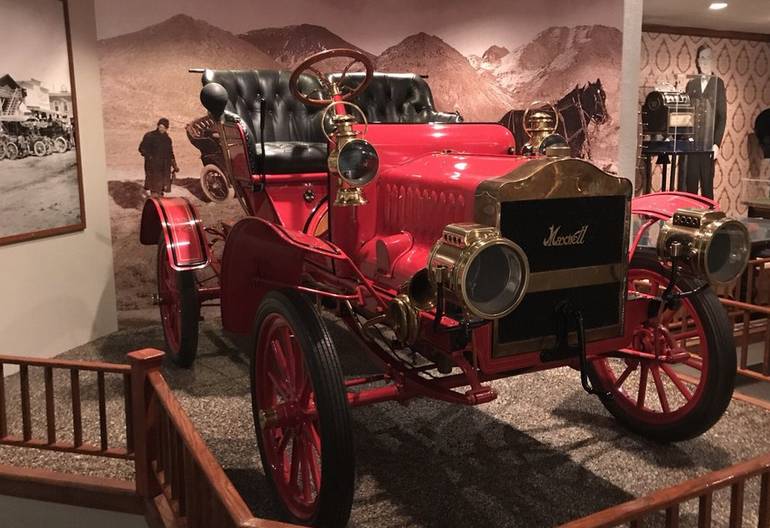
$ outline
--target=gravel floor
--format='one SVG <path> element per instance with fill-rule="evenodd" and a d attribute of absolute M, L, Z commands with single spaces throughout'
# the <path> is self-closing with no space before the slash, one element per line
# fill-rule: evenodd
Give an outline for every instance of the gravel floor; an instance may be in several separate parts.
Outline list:
<path fill-rule="evenodd" d="M 770 451 L 770 413 L 734 400 L 722 421 L 698 439 L 670 446 L 657 445 L 622 431 L 597 400 L 581 391 L 578 374 L 567 368 L 498 381 L 499 399 L 489 404 L 470 408 L 429 401 L 416 401 L 407 406 L 391 403 L 353 410 L 358 482 L 351 523 L 353 527 L 440 526 L 540 527 L 556 525 L 701 474 Z M 182 370 L 166 364 L 164 374 L 196 426 L 256 515 L 276 518 L 258 459 L 251 416 L 247 362 L 234 342 L 223 336 L 215 317 L 202 325 L 199 357 L 193 370 Z M 123 330 L 65 353 L 62 357 L 122 362 L 129 350 L 162 346 L 162 333 L 153 313 L 139 312 L 122 317 Z M 0 463 L 75 471 L 86 474 L 132 478 L 132 466 L 124 462 L 6 447 L 0 450 Z M 110 441 L 119 445 L 125 438 L 118 379 L 107 378 Z M 356 342 L 330 321 L 348 374 L 370 372 L 368 364 L 355 355 Z M 64 439 L 69 433 L 69 380 L 57 377 L 58 426 Z M 83 375 L 84 420 L 97 424 L 96 379 Z M 43 375 L 31 370 L 33 408 L 44 418 Z M 756 524 L 757 486 L 747 486 L 746 525 Z M 715 496 L 715 525 L 725 525 L 727 494 Z M 694 526 L 697 522 L 693 502 L 685 508 L 681 526 Z M 6 378 L 6 391 L 13 399 L 18 393 L 18 374 Z M 12 431 L 20 431 L 19 416 L 9 415 Z M 42 436 L 46 424 L 35 422 L 32 429 Z M 86 436 L 98 442 L 98 430 L 86 429 Z M 10 401 L 8 409 L 19 409 Z"/>

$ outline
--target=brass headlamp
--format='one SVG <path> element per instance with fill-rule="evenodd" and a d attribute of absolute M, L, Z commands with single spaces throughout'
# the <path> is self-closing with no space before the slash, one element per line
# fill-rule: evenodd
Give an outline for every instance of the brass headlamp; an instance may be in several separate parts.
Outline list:
<path fill-rule="evenodd" d="M 517 244 L 502 236 L 496 228 L 478 224 L 458 223 L 446 225 L 441 238 L 433 246 L 428 261 L 428 272 L 430 281 L 441 288 L 449 301 L 463 308 L 469 313 L 482 319 L 498 319 L 512 312 L 524 297 L 529 275 L 528 259 L 523 251 Z"/>
<path fill-rule="evenodd" d="M 348 113 L 337 113 L 337 105 L 349 106 L 355 109 L 362 116 L 365 136 L 368 125 L 363 111 L 355 104 L 345 101 L 331 102 L 322 113 L 321 123 L 323 131 L 327 138 L 334 146 L 328 157 L 327 163 L 330 173 L 337 176 L 340 180 L 334 205 L 339 206 L 354 206 L 363 205 L 367 203 L 361 189 L 373 180 L 377 173 L 379 166 L 379 160 L 377 152 L 371 144 L 365 140 L 358 137 L 359 133 L 352 128 L 357 123 L 356 119 Z M 330 136 L 323 127 L 328 113 L 333 107 L 335 111 L 332 120 L 334 128 Z"/>
<path fill-rule="evenodd" d="M 726 216 L 723 212 L 700 209 L 683 209 L 678 210 L 662 227 L 658 239 L 657 247 L 659 258 L 664 261 L 669 261 L 676 256 L 677 262 L 691 273 L 705 278 L 710 284 L 718 286 L 728 284 L 735 280 L 745 268 L 749 257 L 750 244 L 747 228 L 740 222 Z M 673 243 L 679 242 L 679 248 Z"/>
<path fill-rule="evenodd" d="M 553 104 L 541 101 L 534 101 L 525 111 L 522 118 L 523 127 L 529 139 L 523 150 L 525 152 L 532 152 L 536 151 L 547 137 L 555 133 L 559 125 L 559 113 Z M 550 113 L 545 110 L 549 109 Z"/>

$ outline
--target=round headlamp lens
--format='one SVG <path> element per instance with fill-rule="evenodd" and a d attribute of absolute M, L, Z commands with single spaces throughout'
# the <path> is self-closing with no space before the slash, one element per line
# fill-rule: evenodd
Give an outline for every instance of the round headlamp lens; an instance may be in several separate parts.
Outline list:
<path fill-rule="evenodd" d="M 472 309 L 478 314 L 489 318 L 501 316 L 511 311 L 521 299 L 521 295 L 526 276 L 526 264 L 523 253 L 518 252 L 511 246 L 501 243 L 491 245 L 481 250 L 472 260 L 469 264 L 465 278 L 464 287 L 466 299 Z"/>
<path fill-rule="evenodd" d="M 350 185 L 357 187 L 363 186 L 370 182 L 376 175 L 379 165 L 379 159 L 376 151 L 372 145 L 366 141 L 358 139 L 349 142 L 343 146 L 339 153 L 337 163 L 339 172 L 343 179 Z"/>
<path fill-rule="evenodd" d="M 706 261 L 708 276 L 714 281 L 721 283 L 727 283 L 731 281 L 744 271 L 748 257 L 749 249 L 745 228 L 735 220 L 720 226 L 714 233 L 707 250 Z"/>

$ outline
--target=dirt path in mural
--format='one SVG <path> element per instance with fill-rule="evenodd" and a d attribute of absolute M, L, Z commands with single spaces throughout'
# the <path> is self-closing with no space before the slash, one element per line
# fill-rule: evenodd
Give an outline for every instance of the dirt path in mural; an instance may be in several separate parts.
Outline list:
<path fill-rule="evenodd" d="M 46 229 L 77 224 L 80 222 L 80 202 L 75 150 L 64 153 L 41 157 L 29 157 L 18 160 L 0 160 L 0 237 L 8 236 Z"/>
<path fill-rule="evenodd" d="M 139 241 L 139 225 L 145 198 L 143 188 L 143 175 L 137 171 L 109 169 L 108 189 L 110 200 L 111 229 L 118 304 L 118 310 L 126 310 L 148 307 L 152 302 L 152 296 L 156 288 L 156 246 L 142 246 Z M 182 172 L 177 178 L 169 195 L 185 197 L 196 207 L 205 225 L 216 225 L 219 221 L 237 218 L 242 212 L 236 200 L 222 204 L 206 203 L 200 188 L 198 174 Z"/>

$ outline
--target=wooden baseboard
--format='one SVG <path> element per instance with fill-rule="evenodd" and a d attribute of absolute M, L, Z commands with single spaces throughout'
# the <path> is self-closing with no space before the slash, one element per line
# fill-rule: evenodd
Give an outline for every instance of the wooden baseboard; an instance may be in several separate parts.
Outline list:
<path fill-rule="evenodd" d="M 120 480 L 63 473 L 37 469 L 0 465 L 0 495 L 4 495 L 81 507 L 141 515 L 145 514 L 145 505 L 142 499 L 136 494 L 134 482 Z"/>

